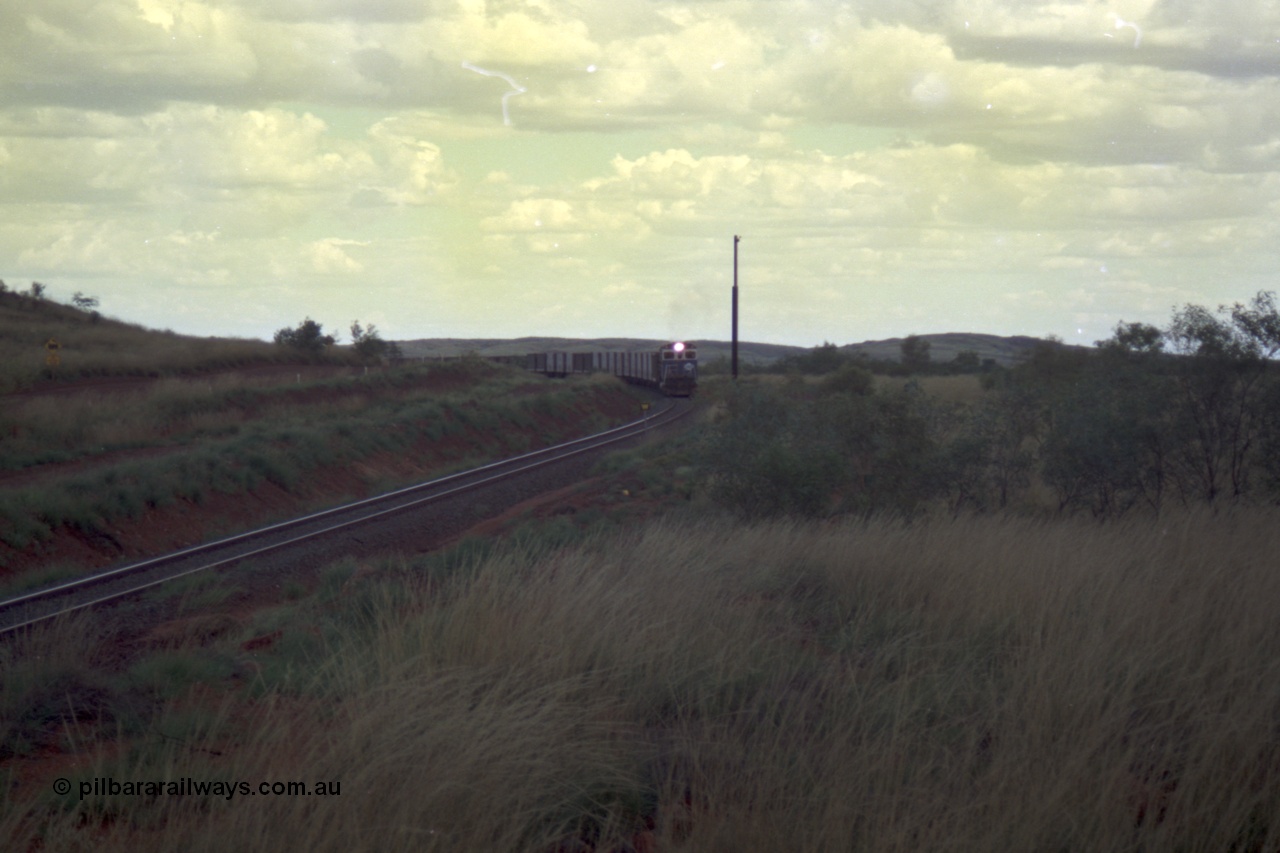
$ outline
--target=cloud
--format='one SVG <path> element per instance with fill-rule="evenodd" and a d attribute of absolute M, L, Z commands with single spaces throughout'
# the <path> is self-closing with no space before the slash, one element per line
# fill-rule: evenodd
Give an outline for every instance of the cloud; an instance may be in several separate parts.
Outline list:
<path fill-rule="evenodd" d="M 257 75 L 258 62 L 237 12 L 195 2 L 170 7 L 159 3 L 127 3 L 117 0 L 86 5 L 72 0 L 51 0 L 47 2 L 8 4 L 0 14 L 0 52 L 6 57 L 0 69 L 11 104 L 47 104 L 132 111 L 154 108 L 169 99 L 209 97 L 219 90 L 239 90 Z"/>
<path fill-rule="evenodd" d="M 3 81 L 13 103 L 96 107 L 105 112 L 154 112 L 177 100 L 239 109 L 288 100 L 440 111 L 493 124 L 509 87 L 463 69 L 466 61 L 507 74 L 528 92 L 511 101 L 512 121 L 526 128 L 618 129 L 713 121 L 757 130 L 769 122 L 850 123 L 916 128 L 937 143 L 962 142 L 986 145 L 1007 159 L 1047 158 L 1099 163 L 1186 159 L 1212 143 L 1220 163 L 1246 162 L 1232 150 L 1238 127 L 1253 127 L 1246 143 L 1266 146 L 1280 117 L 1275 77 L 1280 45 L 1255 34 L 1276 30 L 1275 4 L 1234 4 L 1211 13 L 1207 5 L 1186 4 L 1185 16 L 1147 2 L 1096 4 L 958 2 L 947 5 L 888 2 L 866 4 L 857 15 L 817 3 L 655 5 L 620 1 L 612 18 L 557 1 L 516 6 L 479 2 L 452 4 L 392 0 L 366 5 L 166 2 L 107 0 L 86 13 L 71 0 L 53 0 L 0 12 Z M 1139 51 L 1116 40 L 1119 21 L 1140 23 L 1146 36 Z M 1207 69 L 1197 55 L 1232 68 Z"/>
<path fill-rule="evenodd" d="M 1105 3 L 883 0 L 841 5 L 821 0 L 578 3 L 567 0 L 226 0 L 17 0 L 0 9 L 0 262 L 7 276 L 111 278 L 121 295 L 183 286 L 215 312 L 266 278 L 286 308 L 301 292 L 349 315 L 354 291 L 375 298 L 410 300 L 438 323 L 588 323 L 604 311 L 621 324 L 641 315 L 635 304 L 680 305 L 720 329 L 729 237 L 740 232 L 754 298 L 794 335 L 840 318 L 963 318 L 965 292 L 1012 293 L 1016 279 L 1045 297 L 1010 301 L 1000 322 L 1017 323 L 1059 300 L 1089 315 L 1151 297 L 1115 282 L 1176 289 L 1251 287 L 1274 271 L 1280 216 L 1280 8 L 1276 3 L 1120 0 Z M 463 61 L 501 73 L 527 91 L 508 100 L 510 127 L 501 118 L 507 82 L 466 70 Z M 655 332 L 684 335 L 667 315 Z"/>
<path fill-rule="evenodd" d="M 410 115 L 380 121 L 369 130 L 368 139 L 373 143 L 372 158 L 385 163 L 382 173 L 375 178 L 367 178 L 369 187 L 375 190 L 389 203 L 419 205 L 429 203 L 438 192 L 448 191 L 456 181 L 456 176 L 446 167 L 440 146 L 422 138 L 415 126 L 414 117 Z"/>
<path fill-rule="evenodd" d="M 320 274 L 360 273 L 364 271 L 364 265 L 351 258 L 342 247 L 346 245 L 366 245 L 356 241 L 343 240 L 331 238 L 312 242 L 307 251 L 313 271 Z"/>

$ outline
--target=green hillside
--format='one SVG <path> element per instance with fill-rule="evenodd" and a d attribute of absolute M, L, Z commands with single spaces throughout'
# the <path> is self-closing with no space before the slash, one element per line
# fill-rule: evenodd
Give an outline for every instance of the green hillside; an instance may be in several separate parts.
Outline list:
<path fill-rule="evenodd" d="M 348 362 L 354 355 L 343 349 L 316 358 L 262 340 L 187 336 L 168 331 L 159 331 L 101 316 L 97 311 L 84 310 L 27 294 L 5 291 L 0 293 L 0 393 L 7 393 L 49 383 L 108 376 L 170 376 L 260 365 L 322 361 Z M 56 342 L 57 365 L 49 365 L 50 341 Z"/>

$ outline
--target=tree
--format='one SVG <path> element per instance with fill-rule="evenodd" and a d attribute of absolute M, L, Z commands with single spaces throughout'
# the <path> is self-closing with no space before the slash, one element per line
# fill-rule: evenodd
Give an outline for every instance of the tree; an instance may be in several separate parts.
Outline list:
<path fill-rule="evenodd" d="M 397 357 L 401 354 L 397 344 L 381 339 L 375 325 L 371 324 L 365 329 L 357 320 L 352 323 L 350 330 L 354 349 L 362 356 L 369 359 L 375 359 L 383 357 Z"/>
<path fill-rule="evenodd" d="M 45 284 L 33 281 L 30 288 L 29 293 L 30 297 L 37 300 L 43 300 L 46 288 Z"/>
<path fill-rule="evenodd" d="M 977 373 L 981 368 L 981 360 L 977 351 L 970 349 L 959 351 L 954 357 L 953 365 L 956 372 L 961 373 Z"/>
<path fill-rule="evenodd" d="M 308 317 L 294 329 L 282 328 L 275 333 L 274 340 L 277 345 L 293 347 L 310 353 L 320 353 L 324 351 L 325 347 L 333 345 L 336 340 L 330 335 L 324 335 L 322 325 Z"/>
<path fill-rule="evenodd" d="M 1280 316 L 1273 293 L 1259 292 L 1248 305 L 1220 306 L 1216 315 L 1202 306 L 1188 304 L 1176 313 L 1164 336 L 1174 352 L 1184 356 L 1178 363 L 1177 379 L 1181 394 L 1181 406 L 1187 437 L 1183 457 L 1186 469 L 1192 472 L 1196 490 L 1210 504 L 1229 485 L 1233 499 L 1244 494 L 1264 417 L 1262 400 L 1268 384 L 1269 360 L 1280 347 Z"/>
<path fill-rule="evenodd" d="M 1153 354 L 1161 352 L 1164 346 L 1164 334 L 1159 328 L 1138 322 L 1128 324 L 1122 321 L 1117 324 L 1112 337 L 1106 340 L 1094 342 L 1100 349 L 1139 354 Z"/>
<path fill-rule="evenodd" d="M 744 517 L 753 518 L 790 515 L 815 518 L 824 515 L 840 475 L 840 460 L 825 443 L 812 440 L 812 417 L 773 389 L 736 385 L 727 401 L 725 416 L 709 431 L 700 446 L 701 466 L 710 478 L 710 492 L 714 499 Z"/>
<path fill-rule="evenodd" d="M 95 308 L 99 305 L 99 300 L 94 297 L 88 297 L 78 290 L 73 296 L 71 300 L 72 304 L 78 309 L 84 311 L 89 311 Z"/>
<path fill-rule="evenodd" d="M 1023 385 L 1006 383 L 963 414 L 945 451 L 945 463 L 948 469 L 947 484 L 954 510 L 968 504 L 980 509 L 996 506 L 1004 508 L 1029 485 L 1034 456 L 1032 448 L 1041 433 L 1040 402 L 1035 393 Z"/>
<path fill-rule="evenodd" d="M 849 361 L 848 356 L 843 353 L 838 346 L 833 343 L 825 341 L 821 346 L 812 348 L 809 352 L 794 356 L 790 356 L 780 361 L 779 367 L 786 371 L 797 371 L 804 374 L 815 375 L 821 375 L 831 373 L 837 370 Z"/>
<path fill-rule="evenodd" d="M 375 325 L 371 323 L 366 331 L 358 320 L 354 320 L 349 329 L 351 336 L 353 348 L 362 355 L 371 356 L 376 355 L 377 344 L 381 342 Z"/>
<path fill-rule="evenodd" d="M 1041 447 L 1043 481 L 1057 492 L 1061 509 L 1073 504 L 1088 507 L 1097 518 L 1119 516 L 1141 501 L 1159 511 L 1173 470 L 1170 454 L 1176 440 L 1176 391 L 1170 379 L 1145 362 L 1119 362 L 1095 358 L 1090 370 L 1071 388 Z"/>
<path fill-rule="evenodd" d="M 1277 310 L 1275 292 L 1258 292 L 1248 306 L 1235 303 L 1231 312 L 1232 321 L 1238 331 L 1257 347 L 1258 354 L 1267 359 L 1273 358 L 1280 350 L 1280 311 Z"/>
<path fill-rule="evenodd" d="M 915 335 L 909 335 L 900 343 L 902 364 L 909 373 L 925 372 L 929 369 L 931 362 L 930 348 L 932 344 Z"/>
<path fill-rule="evenodd" d="M 1261 400 L 1261 421 L 1259 454 L 1264 483 L 1272 498 L 1280 501 L 1280 382 L 1274 381 L 1268 385 Z"/>

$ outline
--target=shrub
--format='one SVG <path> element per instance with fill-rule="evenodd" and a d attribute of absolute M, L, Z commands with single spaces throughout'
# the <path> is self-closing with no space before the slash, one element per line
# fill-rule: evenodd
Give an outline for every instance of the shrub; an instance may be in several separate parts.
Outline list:
<path fill-rule="evenodd" d="M 870 371 L 857 365 L 850 364 L 843 367 L 833 374 L 827 377 L 819 386 L 824 393 L 846 393 L 860 395 L 865 395 L 871 392 L 874 386 L 874 378 Z"/>
<path fill-rule="evenodd" d="M 883 510 L 911 513 L 945 490 L 936 411 L 925 396 L 911 393 L 828 394 L 811 401 L 789 399 L 783 394 L 751 386 L 731 395 L 725 419 L 714 426 L 700 443 L 700 466 L 708 477 L 711 494 L 721 504 L 746 517 L 793 515 L 817 518 L 835 511 L 865 512 Z"/>
<path fill-rule="evenodd" d="M 274 340 L 277 345 L 292 347 L 310 353 L 320 353 L 336 342 L 332 335 L 323 335 L 322 325 L 308 317 L 294 329 L 282 328 L 275 333 Z"/>

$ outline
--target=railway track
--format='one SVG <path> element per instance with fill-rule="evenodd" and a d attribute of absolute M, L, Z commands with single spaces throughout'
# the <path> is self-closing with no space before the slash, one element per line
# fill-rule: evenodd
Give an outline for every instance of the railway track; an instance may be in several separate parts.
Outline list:
<path fill-rule="evenodd" d="M 641 420 L 575 440 L 269 526 L 26 593 L 0 601 L 0 634 L 15 631 L 74 611 L 109 602 L 191 574 L 290 549 L 305 549 L 338 531 L 351 530 L 464 493 L 512 479 L 560 461 L 623 442 L 673 422 L 692 410 L 689 401 L 670 401 L 666 407 Z M 332 559 L 334 554 L 329 552 L 316 559 Z"/>

